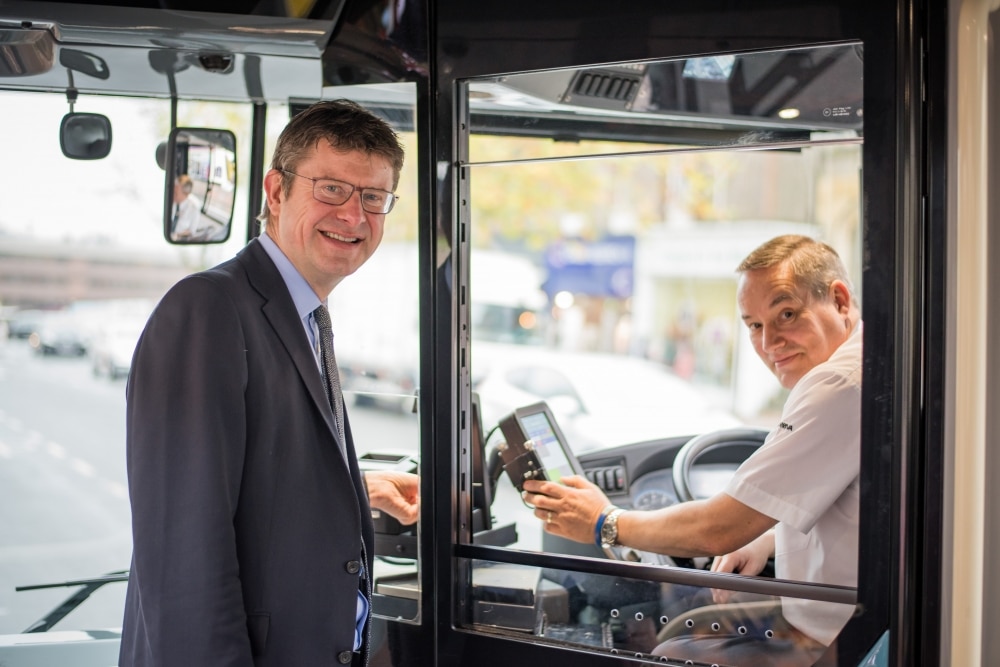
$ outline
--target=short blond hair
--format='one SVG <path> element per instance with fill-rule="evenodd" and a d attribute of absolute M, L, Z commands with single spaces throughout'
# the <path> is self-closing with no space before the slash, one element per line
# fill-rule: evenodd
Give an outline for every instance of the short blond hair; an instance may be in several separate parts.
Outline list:
<path fill-rule="evenodd" d="M 794 280 L 805 285 L 812 294 L 818 298 L 826 298 L 831 284 L 837 280 L 843 281 L 853 297 L 854 291 L 846 270 L 838 254 L 831 246 L 807 236 L 790 234 L 776 237 L 764 243 L 751 252 L 737 267 L 736 272 L 741 274 L 754 270 L 771 268 L 786 263 L 791 269 Z"/>

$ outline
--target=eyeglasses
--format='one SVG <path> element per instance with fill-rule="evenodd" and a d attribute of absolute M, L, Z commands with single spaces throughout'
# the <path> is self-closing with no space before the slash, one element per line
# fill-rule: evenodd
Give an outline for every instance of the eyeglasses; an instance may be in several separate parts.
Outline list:
<path fill-rule="evenodd" d="M 369 213 L 380 214 L 386 214 L 390 212 L 398 198 L 395 194 L 384 190 L 373 188 L 358 188 L 354 185 L 340 180 L 323 178 L 311 178 L 283 169 L 279 169 L 284 173 L 312 181 L 313 185 L 313 197 L 320 202 L 333 205 L 341 205 L 347 202 L 356 189 L 359 190 L 362 208 Z"/>

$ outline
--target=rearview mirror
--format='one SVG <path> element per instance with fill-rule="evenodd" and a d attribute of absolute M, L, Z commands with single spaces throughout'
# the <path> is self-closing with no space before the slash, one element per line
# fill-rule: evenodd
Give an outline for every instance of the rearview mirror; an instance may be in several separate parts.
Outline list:
<path fill-rule="evenodd" d="M 60 144 L 63 154 L 68 158 L 80 160 L 90 160 L 101 159 L 110 154 L 112 135 L 110 120 L 105 116 L 92 113 L 78 113 L 70 112 L 63 117 L 60 129 Z"/>
<path fill-rule="evenodd" d="M 165 183 L 164 235 L 167 241 L 177 244 L 196 244 L 219 243 L 226 241 L 230 234 L 235 197 L 236 179 L 235 135 L 227 130 L 196 128 L 176 128 L 171 131 L 166 150 Z"/>

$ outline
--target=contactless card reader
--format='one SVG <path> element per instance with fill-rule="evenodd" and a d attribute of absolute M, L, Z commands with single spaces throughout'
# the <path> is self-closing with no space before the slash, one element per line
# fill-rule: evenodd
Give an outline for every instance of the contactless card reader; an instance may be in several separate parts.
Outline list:
<path fill-rule="evenodd" d="M 568 475 L 583 475 L 582 467 L 568 445 L 548 405 L 544 401 L 517 409 L 498 423 L 506 441 L 498 446 L 504 469 L 516 489 L 523 491 L 523 482 L 530 479 L 557 481 Z"/>

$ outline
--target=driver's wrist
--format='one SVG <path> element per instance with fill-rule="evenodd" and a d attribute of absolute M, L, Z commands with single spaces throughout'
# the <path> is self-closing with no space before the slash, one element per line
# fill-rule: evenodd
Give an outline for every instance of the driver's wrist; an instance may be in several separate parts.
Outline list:
<path fill-rule="evenodd" d="M 603 542 L 602 535 L 602 530 L 608 515 L 617 508 L 614 504 L 609 504 L 602 509 L 595 524 L 594 533 L 594 542 L 596 546 L 601 547 Z"/>

